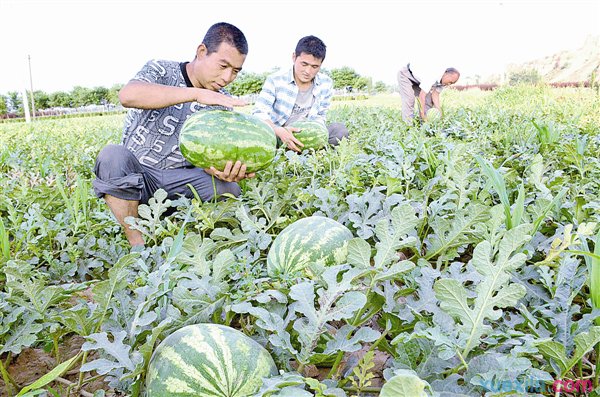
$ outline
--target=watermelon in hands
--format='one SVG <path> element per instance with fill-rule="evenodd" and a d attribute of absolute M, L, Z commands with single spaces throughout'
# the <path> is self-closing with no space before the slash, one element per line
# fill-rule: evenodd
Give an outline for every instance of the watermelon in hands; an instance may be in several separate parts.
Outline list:
<path fill-rule="evenodd" d="M 300 120 L 290 124 L 289 127 L 294 127 L 299 129 L 300 131 L 293 134 L 304 145 L 301 149 L 311 149 L 318 150 L 328 145 L 329 133 L 326 126 L 318 121 L 306 120 Z"/>
<path fill-rule="evenodd" d="M 246 172 L 251 173 L 267 167 L 274 160 L 276 153 L 276 136 L 271 127 L 264 121 L 254 116 L 233 111 L 219 110 L 204 110 L 192 114 L 184 123 L 180 132 L 179 145 L 182 155 L 193 165 L 200 168 L 209 168 L 213 166 L 220 171 L 224 170 L 228 160 L 234 162 L 239 161 L 247 166 Z"/>

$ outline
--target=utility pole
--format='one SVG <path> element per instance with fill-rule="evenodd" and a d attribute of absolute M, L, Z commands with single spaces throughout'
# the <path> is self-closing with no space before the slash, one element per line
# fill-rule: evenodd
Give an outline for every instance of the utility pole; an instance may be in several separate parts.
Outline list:
<path fill-rule="evenodd" d="M 35 110 L 34 95 L 32 78 L 31 65 L 31 59 L 30 55 L 28 55 L 29 73 L 30 84 L 31 98 L 32 117 L 35 119 Z"/>

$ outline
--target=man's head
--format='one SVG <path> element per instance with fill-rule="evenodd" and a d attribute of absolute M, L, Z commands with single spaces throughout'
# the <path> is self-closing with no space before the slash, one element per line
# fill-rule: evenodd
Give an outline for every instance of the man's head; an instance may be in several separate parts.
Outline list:
<path fill-rule="evenodd" d="M 300 39 L 293 54 L 294 70 L 294 75 L 295 79 L 298 84 L 307 84 L 311 82 L 319 71 L 322 63 L 326 55 L 326 47 L 322 40 L 314 36 L 307 36 Z"/>
<path fill-rule="evenodd" d="M 194 86 L 217 91 L 232 82 L 241 70 L 248 51 L 248 44 L 244 34 L 235 26 L 224 22 L 220 22 L 213 25 L 209 28 L 202 42 L 198 47 L 196 52 L 196 56 L 192 64 L 192 74 L 189 76 Z"/>
<path fill-rule="evenodd" d="M 202 42 L 206 46 L 209 55 L 218 51 L 219 47 L 222 43 L 226 43 L 235 48 L 241 55 L 248 55 L 248 44 L 244 34 L 236 26 L 224 22 L 220 22 L 211 26 L 208 30 Z"/>
<path fill-rule="evenodd" d="M 446 69 L 444 73 L 440 82 L 443 86 L 448 86 L 454 84 L 459 80 L 460 74 L 458 70 L 452 67 Z"/>

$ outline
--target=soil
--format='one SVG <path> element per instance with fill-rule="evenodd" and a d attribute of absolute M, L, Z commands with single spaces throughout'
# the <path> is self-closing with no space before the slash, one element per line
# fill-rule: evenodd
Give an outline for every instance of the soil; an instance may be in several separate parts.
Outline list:
<path fill-rule="evenodd" d="M 13 380 L 21 387 L 27 386 L 52 370 L 58 364 L 53 354 L 40 349 L 25 348 L 18 356 L 14 357 L 7 367 L 9 373 Z M 61 377 L 61 382 L 54 382 L 49 385 L 62 397 L 91 396 L 96 391 L 102 389 L 107 391 L 106 396 L 109 397 L 118 396 L 108 391 L 111 390 L 101 378 L 97 378 L 89 382 L 85 382 L 82 389 L 83 393 L 72 391 L 75 388 L 67 383 L 74 385 L 78 382 L 79 376 L 79 367 L 74 367 Z M 63 362 L 79 353 L 82 345 L 85 340 L 77 335 L 63 340 L 59 349 L 60 361 Z M 0 397 L 10 397 L 1 376 L 0 379 Z M 6 364 L 6 355 L 0 358 Z M 94 358 L 92 356 L 88 356 L 88 361 Z"/>

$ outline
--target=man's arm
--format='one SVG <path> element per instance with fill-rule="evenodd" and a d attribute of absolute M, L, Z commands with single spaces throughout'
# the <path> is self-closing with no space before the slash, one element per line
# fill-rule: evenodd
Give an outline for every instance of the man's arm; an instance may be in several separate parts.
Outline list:
<path fill-rule="evenodd" d="M 122 105 L 127 108 L 150 109 L 158 109 L 187 102 L 196 102 L 208 105 L 219 105 L 227 107 L 242 106 L 246 105 L 246 102 L 240 99 L 227 96 L 218 92 L 200 88 L 192 87 L 183 87 L 171 86 L 135 80 L 131 80 L 119 91 L 119 99 Z"/>
<path fill-rule="evenodd" d="M 253 109 L 252 114 L 268 123 L 272 127 L 275 134 L 287 147 L 295 151 L 300 152 L 303 145 L 296 137 L 295 139 L 293 132 L 297 132 L 297 128 L 279 126 L 274 123 L 275 115 L 274 109 L 276 98 L 276 91 L 274 77 L 268 76 L 256 101 Z"/>
<path fill-rule="evenodd" d="M 421 118 L 425 121 L 426 119 L 425 109 L 426 103 L 426 95 L 429 93 L 423 89 L 421 89 L 418 99 L 419 101 L 419 109 Z"/>
<path fill-rule="evenodd" d="M 431 93 L 431 97 L 432 101 L 434 107 L 440 111 L 440 115 L 442 112 L 442 110 L 440 104 L 440 94 L 438 90 L 437 89 L 433 89 Z"/>

